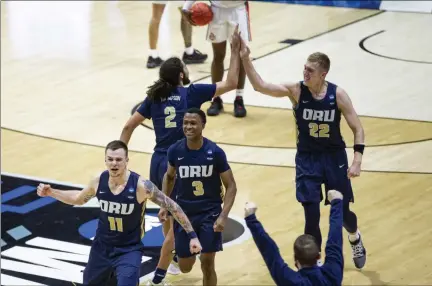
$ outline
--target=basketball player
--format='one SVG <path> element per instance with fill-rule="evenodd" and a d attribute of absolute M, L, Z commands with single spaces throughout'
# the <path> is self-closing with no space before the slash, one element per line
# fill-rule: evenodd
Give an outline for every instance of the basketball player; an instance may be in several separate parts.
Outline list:
<path fill-rule="evenodd" d="M 313 235 L 321 248 L 322 239 L 319 225 L 320 217 L 320 202 L 323 198 L 321 190 L 321 184 L 325 184 L 326 190 L 336 189 L 344 195 L 344 226 L 347 231 L 352 250 L 353 260 L 356 267 L 360 269 L 366 264 L 366 253 L 357 224 L 357 217 L 350 209 L 350 202 L 355 202 L 350 179 L 360 176 L 362 156 L 365 147 L 363 128 L 349 97 L 345 90 L 333 83 L 325 81 L 330 67 L 330 61 L 327 55 L 318 52 L 310 55 L 305 64 L 303 73 L 304 80 L 296 83 L 274 84 L 265 82 L 255 70 L 249 56 L 250 50 L 243 42 L 240 54 L 248 77 L 255 90 L 261 93 L 275 97 L 288 97 L 292 103 L 298 130 L 296 162 L 296 198 L 303 205 L 305 214 L 305 233 Z M 346 146 L 341 134 L 340 127 L 341 114 L 343 115 L 354 135 L 354 159 L 350 167 L 348 166 Z"/>
<path fill-rule="evenodd" d="M 161 65 L 163 61 L 159 56 L 157 50 L 157 45 L 159 33 L 159 27 L 162 16 L 166 5 L 168 1 L 153 1 L 152 6 L 152 16 L 149 25 L 149 38 L 150 54 L 147 61 L 147 68 L 153 68 L 157 67 Z M 196 64 L 203 63 L 207 59 L 208 55 L 204 54 L 197 50 L 192 47 L 192 25 L 182 15 L 181 20 L 181 29 L 184 41 L 185 49 L 183 56 L 183 62 L 186 64 Z M 181 6 L 182 2 L 178 1 Z"/>
<path fill-rule="evenodd" d="M 105 161 L 107 170 L 91 180 L 87 187 L 80 191 L 73 190 L 67 191 L 52 189 L 50 185 L 40 184 L 37 189 L 38 196 L 50 196 L 64 203 L 72 205 L 83 205 L 95 196 L 99 200 L 101 211 L 95 237 L 92 244 L 88 262 L 84 270 L 83 285 L 104 285 L 114 271 L 117 278 L 117 286 L 139 285 L 140 269 L 143 247 L 142 240 L 144 233 L 144 217 L 146 201 L 150 200 L 160 206 L 169 210 L 176 220 L 185 230 L 189 239 L 191 253 L 200 253 L 201 246 L 196 234 L 184 212 L 175 202 L 165 195 L 150 181 L 143 178 L 138 174 L 127 169 L 128 159 L 128 149 L 125 143 L 116 140 L 107 144 L 105 151 Z"/>
<path fill-rule="evenodd" d="M 319 249 L 313 236 L 306 234 L 299 236 L 294 243 L 294 255 L 295 265 L 299 272 L 297 272 L 290 268 L 282 258 L 277 245 L 267 233 L 255 215 L 257 208 L 254 203 L 246 203 L 245 210 L 245 221 L 262 256 L 276 285 L 312 285 L 316 286 L 335 285 L 341 285 L 343 278 L 343 270 L 344 266 L 342 229 L 343 221 L 343 195 L 339 192 L 335 190 L 328 190 L 328 199 L 331 205 L 330 216 L 330 225 L 326 248 L 326 253 L 325 262 L 322 267 L 317 267 L 316 262 L 320 256 Z"/>
<path fill-rule="evenodd" d="M 249 8 L 248 1 L 210 1 L 213 14 L 213 20 L 208 24 L 207 39 L 212 43 L 213 55 L 213 59 L 211 69 L 212 83 L 222 81 L 224 74 L 224 62 L 226 51 L 227 41 L 232 34 L 236 26 L 239 25 L 239 30 L 243 40 L 246 42 L 251 42 L 251 34 L 249 16 Z M 241 65 L 234 104 L 234 117 L 245 117 L 247 113 L 244 104 L 243 98 L 245 81 L 246 75 L 243 67 Z M 215 97 L 211 105 L 207 111 L 207 115 L 212 116 L 217 116 L 223 109 L 223 100 L 219 97 Z M 191 17 L 191 7 L 195 1 L 185 1 L 182 11 L 186 18 L 193 24 Z"/>
<path fill-rule="evenodd" d="M 168 168 L 163 181 L 163 191 L 169 195 L 173 189 L 175 183 L 177 185 L 177 202 L 188 216 L 203 246 L 200 256 L 201 268 L 203 275 L 203 285 L 217 285 L 217 277 L 215 269 L 215 257 L 216 253 L 223 250 L 222 232 L 229 214 L 234 202 L 237 190 L 235 181 L 224 151 L 213 142 L 201 135 L 206 123 L 206 114 L 198 108 L 190 108 L 185 115 L 183 121 L 183 128 L 186 138 L 179 141 L 168 149 Z M 180 270 L 184 273 L 190 272 L 196 260 L 196 256 L 188 251 L 188 236 L 178 223 L 174 222 L 175 246 L 179 261 Z M 224 194 L 222 182 L 226 190 L 226 194 Z M 161 217 L 166 217 L 162 212 Z"/>
<path fill-rule="evenodd" d="M 187 88 L 183 86 L 190 83 L 188 70 L 185 64 L 178 58 L 171 58 L 164 62 L 159 70 L 160 78 L 148 89 L 147 96 L 142 104 L 126 123 L 119 139 L 128 144 L 134 130 L 139 125 L 146 119 L 152 119 L 156 137 L 156 145 L 152 156 L 150 170 L 150 179 L 158 188 L 162 188 L 163 177 L 167 169 L 167 151 L 170 146 L 184 137 L 182 127 L 183 117 L 188 108 L 195 107 L 200 108 L 203 103 L 209 101 L 214 97 L 235 89 L 238 80 L 240 36 L 237 28 L 234 32 L 232 43 L 232 55 L 227 80 L 212 84 L 192 84 Z M 165 222 L 163 227 L 165 238 L 161 251 L 160 259 L 153 279 L 151 283 L 156 284 L 162 283 L 167 272 L 176 275 L 179 271 L 174 256 L 174 263 L 171 263 L 173 256 L 172 252 L 174 248 L 174 234 L 172 230 L 172 218 Z M 175 201 L 176 191 L 171 193 L 171 198 Z"/>

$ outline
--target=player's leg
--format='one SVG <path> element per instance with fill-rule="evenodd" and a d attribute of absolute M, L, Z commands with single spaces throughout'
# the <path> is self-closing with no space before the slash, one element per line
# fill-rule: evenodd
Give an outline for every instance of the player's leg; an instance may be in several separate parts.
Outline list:
<path fill-rule="evenodd" d="M 223 80 L 224 73 L 224 62 L 226 54 L 226 46 L 228 38 L 228 25 L 226 19 L 227 15 L 224 9 L 212 6 L 213 16 L 212 21 L 208 24 L 208 28 L 207 32 L 206 39 L 212 43 L 213 58 L 211 66 L 211 72 L 212 84 Z M 212 116 L 217 116 L 223 109 L 223 100 L 219 97 L 215 97 L 207 111 L 207 115 Z"/>
<path fill-rule="evenodd" d="M 189 273 L 192 269 L 194 265 L 196 260 L 196 256 L 190 252 L 190 240 L 186 232 L 178 222 L 174 220 L 173 225 L 174 237 L 176 254 L 178 258 L 178 264 L 180 269 L 182 273 Z M 191 223 L 195 230 L 196 230 L 194 223 L 194 217 L 188 216 Z"/>
<path fill-rule="evenodd" d="M 198 50 L 194 49 L 192 46 L 192 32 L 193 28 L 192 26 L 186 18 L 181 15 L 181 31 L 183 36 L 185 48 L 182 59 L 185 64 L 199 64 L 204 62 L 208 57 L 208 55 L 202 53 Z M 181 6 L 180 8 L 180 14 L 181 12 Z M 179 3 L 182 5 L 181 1 Z"/>
<path fill-rule="evenodd" d="M 343 214 L 344 220 L 344 227 L 348 233 L 348 238 L 352 249 L 353 261 L 356 267 L 360 269 L 366 264 L 366 251 L 358 227 L 356 214 L 350 209 L 350 203 L 354 201 L 354 197 L 351 182 L 347 175 L 348 164 L 347 155 L 345 150 L 341 150 L 327 155 L 326 158 L 326 183 L 325 181 L 326 190 L 336 189 L 342 193 L 344 197 L 344 210 Z"/>
<path fill-rule="evenodd" d="M 165 5 L 165 1 L 154 1 L 152 5 L 152 16 L 150 20 L 148 34 L 149 32 L 149 38 L 150 54 L 147 61 L 147 68 L 154 68 L 160 66 L 163 62 L 161 58 L 158 56 L 157 47 L 159 31 L 160 22 L 164 11 Z"/>
<path fill-rule="evenodd" d="M 135 250 L 133 251 L 128 251 L 116 257 L 114 261 L 114 265 L 116 270 L 117 286 L 126 286 L 139 285 L 140 271 L 141 260 L 143 255 L 142 251 Z"/>
<path fill-rule="evenodd" d="M 245 42 L 247 46 L 252 39 L 251 34 L 250 24 L 249 9 L 249 5 L 246 1 L 244 6 L 233 9 L 231 16 L 230 27 L 230 35 L 232 35 L 236 24 L 238 24 L 240 33 L 242 38 Z M 239 77 L 234 104 L 234 117 L 246 117 L 247 111 L 244 105 L 243 94 L 244 96 L 244 89 L 246 78 L 246 73 L 242 64 L 241 63 L 240 68 Z"/>
<path fill-rule="evenodd" d="M 89 256 L 88 262 L 84 270 L 83 277 L 83 285 L 87 286 L 88 285 L 106 285 L 110 277 L 113 270 L 111 262 L 107 256 L 107 251 L 102 244 L 95 240 L 92 245 Z"/>
<path fill-rule="evenodd" d="M 319 156 L 310 153 L 302 152 L 297 152 L 295 159 L 296 165 L 296 198 L 303 206 L 305 218 L 305 222 L 304 233 L 312 235 L 315 239 L 320 249 L 322 245 L 322 237 L 320 229 L 320 203 L 323 198 L 321 187 L 323 179 L 323 168 Z"/>
<path fill-rule="evenodd" d="M 202 215 L 200 220 L 199 237 L 202 247 L 201 256 L 200 254 L 201 267 L 203 275 L 203 285 L 217 285 L 217 275 L 215 269 L 215 257 L 216 253 L 223 250 L 223 241 L 221 232 L 214 232 L 213 226 L 217 219 L 222 209 L 216 209 L 216 210 L 207 212 L 206 214 Z"/>

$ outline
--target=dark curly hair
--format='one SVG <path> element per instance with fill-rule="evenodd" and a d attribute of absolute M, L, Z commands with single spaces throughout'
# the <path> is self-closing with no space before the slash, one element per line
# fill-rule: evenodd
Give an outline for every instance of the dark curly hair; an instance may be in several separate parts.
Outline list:
<path fill-rule="evenodd" d="M 159 79 L 152 85 L 148 87 L 147 95 L 151 100 L 155 102 L 159 102 L 168 97 L 177 87 L 180 83 L 180 73 L 184 73 L 184 67 L 181 60 L 177 57 L 172 57 L 163 62 L 160 68 L 159 73 Z"/>

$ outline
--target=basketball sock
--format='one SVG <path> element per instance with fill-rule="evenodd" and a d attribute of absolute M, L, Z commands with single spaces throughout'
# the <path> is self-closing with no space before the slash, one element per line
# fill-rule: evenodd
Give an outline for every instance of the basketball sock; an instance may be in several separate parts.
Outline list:
<path fill-rule="evenodd" d="M 350 242 L 354 242 L 358 241 L 360 237 L 360 233 L 358 229 L 355 233 L 350 233 L 348 234 L 348 238 Z"/>
<path fill-rule="evenodd" d="M 185 48 L 185 53 L 188 55 L 192 55 L 194 53 L 194 49 L 191 45 L 190 47 Z"/>
<path fill-rule="evenodd" d="M 244 89 L 237 89 L 236 92 L 236 96 L 243 97 L 244 91 Z"/>
<path fill-rule="evenodd" d="M 164 269 L 157 268 L 155 272 L 154 277 L 152 281 L 154 284 L 158 284 L 161 283 L 164 278 L 165 278 L 167 270 L 162 270 Z"/>
<path fill-rule="evenodd" d="M 151 49 L 150 52 L 150 56 L 155 59 L 158 57 L 158 53 L 157 50 L 155 50 Z"/>
<path fill-rule="evenodd" d="M 175 263 L 178 263 L 178 259 L 177 255 L 174 255 L 173 260 Z"/>

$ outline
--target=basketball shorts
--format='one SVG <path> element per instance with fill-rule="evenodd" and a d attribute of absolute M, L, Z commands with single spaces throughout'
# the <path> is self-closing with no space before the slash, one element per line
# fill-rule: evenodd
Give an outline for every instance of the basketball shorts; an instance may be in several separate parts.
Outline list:
<path fill-rule="evenodd" d="M 120 248 L 107 245 L 95 239 L 91 248 L 88 262 L 84 270 L 83 279 L 83 285 L 108 285 L 109 281 L 111 285 L 114 276 L 117 281 L 116 285 L 119 286 L 139 285 L 141 259 L 143 254 L 142 249 L 142 245 L 137 245 L 136 247 Z"/>
<path fill-rule="evenodd" d="M 347 176 L 348 164 L 347 155 L 345 149 L 337 150 L 337 151 L 322 153 L 297 152 L 295 160 L 296 164 L 296 197 L 299 202 L 304 203 L 312 203 L 321 202 L 323 199 L 322 188 L 322 184 L 324 184 L 326 197 L 325 204 L 329 204 L 327 197 L 327 190 L 336 190 L 342 193 L 344 197 L 344 200 L 354 202 L 354 197 L 350 179 Z"/>
<path fill-rule="evenodd" d="M 168 161 L 167 154 L 164 152 L 154 152 L 152 155 L 150 169 L 150 181 L 154 184 L 160 189 L 158 190 L 162 190 L 162 186 L 163 178 L 167 170 L 168 165 Z M 175 200 L 176 198 L 177 191 L 176 190 L 176 185 L 175 185 L 172 192 L 170 196 L 171 199 Z"/>
<path fill-rule="evenodd" d="M 204 213 L 195 214 L 191 215 L 187 215 L 191 223 L 193 228 L 197 234 L 199 240 L 202 246 L 202 250 L 201 253 L 209 253 L 218 252 L 223 250 L 223 246 L 222 232 L 214 232 L 213 226 L 219 216 L 221 210 L 220 208 Z M 190 240 L 186 232 L 180 224 L 176 221 L 174 221 L 174 226 L 175 246 L 176 254 L 181 258 L 185 258 L 190 257 L 195 255 L 190 252 Z"/>
<path fill-rule="evenodd" d="M 212 6 L 213 15 L 213 19 L 208 25 L 206 37 L 207 40 L 213 43 L 218 43 L 226 41 L 230 41 L 230 39 L 234 31 L 237 24 L 239 24 L 239 30 L 244 41 L 248 44 L 252 39 L 250 26 L 249 7 L 248 1 L 243 6 L 232 8 L 223 8 Z"/>

